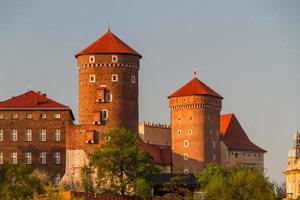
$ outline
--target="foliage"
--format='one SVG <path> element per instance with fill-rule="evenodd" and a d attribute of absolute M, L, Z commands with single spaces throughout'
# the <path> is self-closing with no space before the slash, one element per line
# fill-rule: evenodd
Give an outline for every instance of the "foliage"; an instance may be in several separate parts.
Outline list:
<path fill-rule="evenodd" d="M 204 171 L 195 174 L 199 183 L 199 190 L 206 192 L 206 200 L 213 200 L 217 199 L 222 200 L 233 200 L 231 199 L 240 200 L 270 200 L 275 199 L 275 194 L 273 190 L 273 184 L 269 182 L 268 178 L 264 176 L 263 172 L 257 169 L 253 169 L 245 167 L 239 167 L 234 169 L 230 171 L 227 171 L 215 164 L 207 165 Z"/>
<path fill-rule="evenodd" d="M 47 185 L 49 186 L 44 186 L 45 192 L 43 194 L 39 195 L 34 195 L 33 200 L 64 200 L 64 199 L 61 193 L 59 192 L 61 192 L 61 188 L 57 187 L 59 186 L 51 185 Z"/>
<path fill-rule="evenodd" d="M 51 180 L 49 176 L 44 170 L 36 169 L 32 172 L 32 175 L 38 178 L 44 186 L 47 185 L 48 185 L 52 182 L 50 182 Z"/>
<path fill-rule="evenodd" d="M 151 196 L 152 188 L 152 184 L 144 178 L 137 178 L 137 179 L 134 184 L 134 187 L 135 195 L 140 197 L 142 198 L 146 198 Z"/>
<path fill-rule="evenodd" d="M 40 194 L 44 192 L 43 186 L 41 182 L 37 177 L 32 174 L 30 169 L 27 165 L 23 164 L 18 164 L 20 165 L 1 165 L 0 168 L 0 195 L 2 200 L 14 200 L 12 199 L 24 200 L 31 199 L 34 194 Z"/>
<path fill-rule="evenodd" d="M 163 185 L 161 192 L 165 193 L 164 197 L 162 198 L 167 200 L 170 199 L 184 199 L 188 200 L 189 199 L 193 199 L 193 193 L 189 190 L 185 180 L 186 175 L 182 174 L 178 174 L 177 176 L 171 178 L 171 180 Z"/>
<path fill-rule="evenodd" d="M 274 184 L 274 189 L 276 196 L 276 200 L 281 200 L 286 197 L 286 193 L 285 184 L 280 185 Z M 300 200 L 300 198 L 298 199 Z"/>
<path fill-rule="evenodd" d="M 114 194 L 134 194 L 136 188 L 137 192 L 141 186 L 141 183 L 146 183 L 152 174 L 160 171 L 153 164 L 150 155 L 142 150 L 139 146 L 139 141 L 138 136 L 125 129 L 112 129 L 102 134 L 102 137 L 105 138 L 105 142 L 101 144 L 101 148 L 90 155 L 90 162 L 97 170 L 97 181 L 98 189 L 102 192 L 106 192 Z M 146 181 L 140 181 L 140 178 Z"/>
<path fill-rule="evenodd" d="M 94 184 L 92 179 L 92 175 L 93 171 L 91 167 L 86 165 L 83 167 L 82 167 L 80 172 L 81 178 L 82 183 L 81 184 L 84 192 L 94 192 Z"/>

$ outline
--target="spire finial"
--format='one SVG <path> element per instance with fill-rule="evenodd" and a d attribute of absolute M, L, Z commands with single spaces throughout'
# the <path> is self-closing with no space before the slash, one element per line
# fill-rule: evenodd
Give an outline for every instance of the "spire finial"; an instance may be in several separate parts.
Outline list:
<path fill-rule="evenodd" d="M 193 71 L 194 78 L 197 78 L 197 70 L 195 68 Z"/>
<path fill-rule="evenodd" d="M 110 19 L 108 19 L 108 32 L 110 32 Z"/>

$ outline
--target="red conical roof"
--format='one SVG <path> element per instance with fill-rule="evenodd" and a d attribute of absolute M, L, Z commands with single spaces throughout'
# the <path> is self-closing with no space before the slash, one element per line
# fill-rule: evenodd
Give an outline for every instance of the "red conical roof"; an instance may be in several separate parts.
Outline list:
<path fill-rule="evenodd" d="M 169 96 L 169 98 L 172 97 L 184 96 L 195 95 L 207 95 L 216 97 L 224 99 L 223 98 L 222 96 L 221 96 L 216 92 L 208 86 L 202 82 L 197 78 L 195 78 L 193 79 L 185 85 Z"/>
<path fill-rule="evenodd" d="M 76 57 L 80 55 L 93 54 L 108 54 L 112 53 L 121 54 L 132 54 L 137 56 L 141 58 L 142 56 L 129 46 L 111 32 L 109 31 L 103 35 L 98 39 L 87 47 L 79 52 L 79 53 L 74 56 Z"/>

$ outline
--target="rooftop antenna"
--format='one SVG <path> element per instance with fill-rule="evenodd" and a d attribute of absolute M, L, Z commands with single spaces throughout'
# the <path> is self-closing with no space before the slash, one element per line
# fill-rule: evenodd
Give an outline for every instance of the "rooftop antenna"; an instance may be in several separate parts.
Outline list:
<path fill-rule="evenodd" d="M 197 70 L 194 68 L 193 72 L 194 78 L 197 78 Z"/>

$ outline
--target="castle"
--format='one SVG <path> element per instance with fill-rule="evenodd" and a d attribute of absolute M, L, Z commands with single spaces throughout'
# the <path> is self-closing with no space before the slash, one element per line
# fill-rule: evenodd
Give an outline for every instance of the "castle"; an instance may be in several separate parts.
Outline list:
<path fill-rule="evenodd" d="M 161 124 L 143 123 L 138 123 L 138 94 L 139 78 L 138 73 L 142 56 L 109 31 L 75 55 L 77 60 L 79 99 L 79 124 L 73 124 L 74 117 L 70 108 L 52 100 L 42 93 L 31 91 L 0 103 L 0 164 L 24 162 L 36 168 L 46 168 L 57 183 L 63 177 L 63 182 L 70 184 L 76 184 L 80 181 L 79 172 L 81 167 L 88 162 L 87 154 L 100 147 L 101 133 L 115 127 L 124 127 L 134 133 L 139 133 L 141 138 L 140 147 L 150 154 L 155 164 L 160 167 L 163 173 L 192 173 L 203 169 L 206 163 L 215 162 L 229 168 L 239 165 L 246 165 L 252 167 L 263 168 L 265 150 L 252 143 L 238 121 L 234 114 L 220 115 L 223 97 L 204 83 L 195 77 L 185 85 L 168 96 L 170 112 L 170 126 Z"/>

